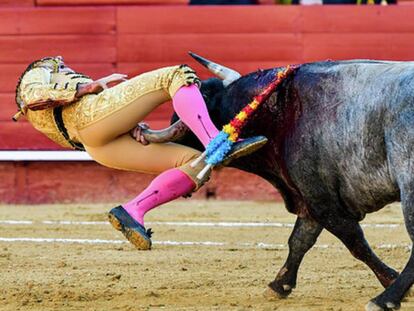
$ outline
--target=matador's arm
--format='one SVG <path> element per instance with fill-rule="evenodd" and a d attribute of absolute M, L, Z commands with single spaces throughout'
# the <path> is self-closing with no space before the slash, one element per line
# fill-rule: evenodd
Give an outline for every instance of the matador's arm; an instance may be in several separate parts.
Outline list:
<path fill-rule="evenodd" d="M 24 77 L 21 84 L 21 97 L 27 108 L 33 110 L 37 110 L 69 104 L 76 101 L 86 94 L 98 94 L 106 88 L 108 83 L 124 81 L 127 75 L 119 74 L 113 74 L 95 81 L 82 79 L 81 81 L 70 78 L 56 83 L 52 82 L 50 71 L 44 68 L 35 68 L 27 73 Z"/>

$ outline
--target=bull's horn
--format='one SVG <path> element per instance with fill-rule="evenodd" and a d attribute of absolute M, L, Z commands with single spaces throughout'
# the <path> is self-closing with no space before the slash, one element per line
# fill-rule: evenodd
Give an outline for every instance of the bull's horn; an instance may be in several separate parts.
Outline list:
<path fill-rule="evenodd" d="M 184 135 L 190 131 L 188 127 L 180 120 L 178 120 L 172 125 L 165 129 L 159 130 L 155 130 L 145 129 L 140 132 L 148 142 L 158 143 L 173 142 L 178 140 L 184 136 Z"/>
<path fill-rule="evenodd" d="M 216 75 L 223 80 L 223 85 L 226 87 L 234 81 L 240 78 L 241 74 L 236 71 L 208 60 L 194 53 L 190 52 L 189 53 L 190 57 L 191 56 L 198 62 L 207 68 L 214 74 Z"/>

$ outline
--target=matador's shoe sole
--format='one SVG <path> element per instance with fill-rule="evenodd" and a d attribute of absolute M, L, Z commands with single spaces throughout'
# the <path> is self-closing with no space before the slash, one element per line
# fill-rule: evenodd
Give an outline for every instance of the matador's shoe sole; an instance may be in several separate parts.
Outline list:
<path fill-rule="evenodd" d="M 151 249 L 152 242 L 151 237 L 152 234 L 151 229 L 146 230 L 145 227 L 140 224 L 130 216 L 127 212 L 122 206 L 114 207 L 108 214 L 109 221 L 113 227 L 117 230 L 122 232 L 129 242 L 133 244 L 137 249 L 142 250 L 147 250 Z"/>
<path fill-rule="evenodd" d="M 256 151 L 266 144 L 268 140 L 265 136 L 254 136 L 242 140 L 233 144 L 232 148 L 228 154 L 220 165 L 225 166 L 229 164 L 232 161 L 236 159 L 241 157 L 246 156 Z"/>

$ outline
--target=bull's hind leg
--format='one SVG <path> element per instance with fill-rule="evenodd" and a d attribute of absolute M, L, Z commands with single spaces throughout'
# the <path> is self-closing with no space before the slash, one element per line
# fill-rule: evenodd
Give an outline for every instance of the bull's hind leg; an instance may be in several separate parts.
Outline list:
<path fill-rule="evenodd" d="M 265 293 L 267 298 L 277 297 L 278 298 L 286 298 L 296 286 L 297 274 L 301 261 L 306 253 L 315 243 L 322 230 L 322 226 L 311 219 L 298 217 L 288 243 L 289 247 L 289 252 L 287 260 L 277 275 L 275 280 L 269 284 L 269 288 Z"/>
<path fill-rule="evenodd" d="M 410 95 L 410 100 L 405 101 L 400 110 L 393 117 L 393 122 L 389 127 L 389 132 L 385 132 L 385 137 L 390 174 L 395 178 L 400 190 L 400 196 L 406 228 L 411 239 L 414 243 L 414 164 L 413 166 L 414 158 L 414 104 Z M 411 250 L 410 258 L 408 262 L 398 278 L 382 293 L 373 299 L 368 304 L 366 308 L 369 311 L 396 309 L 400 306 L 401 301 L 408 291 L 414 282 L 414 250 Z"/>
<path fill-rule="evenodd" d="M 329 210 L 319 218 L 322 225 L 329 231 L 341 240 L 354 257 L 360 260 L 369 266 L 380 282 L 385 288 L 389 287 L 398 277 L 398 273 L 393 269 L 389 267 L 378 258 L 369 245 L 364 236 L 362 229 L 357 220 L 341 217 L 338 211 Z"/>
<path fill-rule="evenodd" d="M 407 292 L 414 283 L 414 251 L 412 248 L 409 260 L 399 277 L 382 293 L 371 301 L 366 307 L 367 311 L 389 310 L 398 309 L 402 300 Z M 410 190 L 406 191 L 402 191 L 402 201 L 403 213 L 406 227 L 411 240 L 414 241 L 414 190 Z"/>

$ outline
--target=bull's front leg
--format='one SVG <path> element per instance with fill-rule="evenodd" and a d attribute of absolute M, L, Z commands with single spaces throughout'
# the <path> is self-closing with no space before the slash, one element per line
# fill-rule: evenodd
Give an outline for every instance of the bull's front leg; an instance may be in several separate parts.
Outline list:
<path fill-rule="evenodd" d="M 287 260 L 277 275 L 275 280 L 269 284 L 269 288 L 266 290 L 265 295 L 268 298 L 284 298 L 288 296 L 296 285 L 297 273 L 301 262 L 304 256 L 307 252 L 315 243 L 322 230 L 323 227 L 313 220 L 309 218 L 300 218 L 298 217 L 288 242 L 289 248 L 289 252 Z"/>

